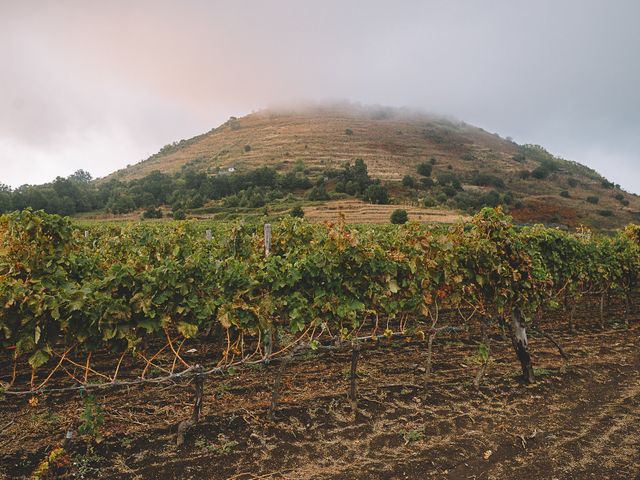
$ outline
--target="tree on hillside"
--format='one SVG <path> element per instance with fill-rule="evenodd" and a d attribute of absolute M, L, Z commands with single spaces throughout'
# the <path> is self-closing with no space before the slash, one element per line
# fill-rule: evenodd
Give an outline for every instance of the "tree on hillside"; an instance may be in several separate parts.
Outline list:
<path fill-rule="evenodd" d="M 308 195 L 308 199 L 314 201 L 322 201 L 327 200 L 330 198 L 323 184 L 322 186 L 317 186 L 312 188 Z"/>
<path fill-rule="evenodd" d="M 8 212 L 13 209 L 13 203 L 11 193 L 11 191 L 7 185 L 0 184 L 0 214 Z"/>
<path fill-rule="evenodd" d="M 116 214 L 121 214 L 128 213 L 136 209 L 135 203 L 131 195 L 126 192 L 115 192 L 113 196 L 108 203 L 107 208 L 111 213 Z"/>
<path fill-rule="evenodd" d="M 417 169 L 417 173 L 421 175 L 421 176 L 428 177 L 430 176 L 432 172 L 432 168 L 433 168 L 431 163 L 423 162 L 418 165 Z"/>
<path fill-rule="evenodd" d="M 172 213 L 172 218 L 175 220 L 184 220 L 186 219 L 186 215 L 184 211 L 182 210 L 174 210 Z"/>
<path fill-rule="evenodd" d="M 301 206 L 297 205 L 290 211 L 290 215 L 293 217 L 302 218 L 305 216 L 303 208 Z"/>
<path fill-rule="evenodd" d="M 145 210 L 142 215 L 142 219 L 158 219 L 163 217 L 162 211 L 160 209 L 156 208 L 150 208 L 146 210 Z"/>
<path fill-rule="evenodd" d="M 392 213 L 390 217 L 390 220 L 392 224 L 403 224 L 407 222 L 408 220 L 408 214 L 406 210 L 402 209 L 397 209 L 392 212 Z"/>
<path fill-rule="evenodd" d="M 411 175 L 407 175 L 403 177 L 403 181 L 402 182 L 403 186 L 410 188 L 413 188 L 415 185 L 415 181 L 414 177 L 410 176 Z"/>
<path fill-rule="evenodd" d="M 368 169 L 366 163 L 361 159 L 356 159 L 354 165 L 347 164 L 342 171 L 337 174 L 336 192 L 343 192 L 352 195 L 362 195 L 365 191 L 373 182 L 368 173 Z"/>
<path fill-rule="evenodd" d="M 84 183 L 88 183 L 92 181 L 92 176 L 89 172 L 82 169 L 81 168 L 67 178 L 70 180 L 76 182 Z"/>
<path fill-rule="evenodd" d="M 368 187 L 363 196 L 364 200 L 368 201 L 374 204 L 390 204 L 389 195 L 387 189 L 379 183 L 375 183 Z"/>

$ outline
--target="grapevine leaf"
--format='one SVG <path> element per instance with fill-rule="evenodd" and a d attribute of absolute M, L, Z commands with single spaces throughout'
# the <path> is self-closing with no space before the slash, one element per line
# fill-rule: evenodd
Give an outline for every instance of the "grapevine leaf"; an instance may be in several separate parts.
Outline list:
<path fill-rule="evenodd" d="M 198 331 L 198 326 L 185 322 L 179 322 L 177 326 L 177 328 L 178 332 L 182 334 L 184 337 L 189 338 L 196 336 L 196 335 Z"/>
<path fill-rule="evenodd" d="M 28 362 L 34 369 L 36 369 L 45 364 L 49 359 L 49 355 L 42 349 L 37 350 L 29 357 Z"/>

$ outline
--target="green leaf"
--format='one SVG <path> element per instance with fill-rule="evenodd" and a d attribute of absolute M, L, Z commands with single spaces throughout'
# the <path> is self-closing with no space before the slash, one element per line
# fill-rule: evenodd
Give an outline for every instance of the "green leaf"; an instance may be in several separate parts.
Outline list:
<path fill-rule="evenodd" d="M 487 344 L 483 343 L 482 342 L 479 346 L 479 355 L 482 361 L 485 362 L 488 360 L 489 356 L 489 348 Z"/>
<path fill-rule="evenodd" d="M 184 337 L 189 338 L 193 337 L 197 334 L 198 330 L 198 326 L 185 322 L 179 322 L 178 326 L 177 327 L 178 332 L 182 334 Z"/>
<path fill-rule="evenodd" d="M 43 365 L 48 361 L 50 357 L 48 353 L 41 349 L 39 349 L 32 354 L 28 359 L 28 363 L 35 369 Z"/>
<path fill-rule="evenodd" d="M 139 320 L 138 326 L 144 329 L 148 332 L 153 332 L 159 330 L 160 326 L 158 320 L 145 319 L 140 321 Z"/>

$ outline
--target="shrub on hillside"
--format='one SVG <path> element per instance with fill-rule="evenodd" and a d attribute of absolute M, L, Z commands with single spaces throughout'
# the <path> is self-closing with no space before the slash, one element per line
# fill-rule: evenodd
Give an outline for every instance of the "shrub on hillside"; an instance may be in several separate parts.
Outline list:
<path fill-rule="evenodd" d="M 460 180 L 455 173 L 443 172 L 442 174 L 438 175 L 437 180 L 438 178 L 438 184 L 442 186 L 450 186 L 457 190 L 462 190 L 462 185 Z"/>
<path fill-rule="evenodd" d="M 593 204 L 598 204 L 599 202 L 599 197 L 597 196 L 588 196 L 586 199 L 587 202 Z"/>
<path fill-rule="evenodd" d="M 162 213 L 160 209 L 156 208 L 148 208 L 143 212 L 142 217 L 144 219 L 155 219 L 162 218 Z"/>
<path fill-rule="evenodd" d="M 437 206 L 438 204 L 437 200 L 431 196 L 427 196 L 429 197 L 425 197 L 423 201 L 423 206 L 428 208 Z"/>
<path fill-rule="evenodd" d="M 172 218 L 175 220 L 185 220 L 186 218 L 186 213 L 182 210 L 174 210 L 172 214 Z"/>
<path fill-rule="evenodd" d="M 408 214 L 406 210 L 402 209 L 397 209 L 392 212 L 392 213 L 390 217 L 390 220 L 392 224 L 403 224 L 407 222 L 408 220 Z"/>
<path fill-rule="evenodd" d="M 323 184 L 322 186 L 317 186 L 312 188 L 309 193 L 308 195 L 308 199 L 314 201 L 321 201 L 328 200 L 329 196 Z"/>
<path fill-rule="evenodd" d="M 448 197 L 453 197 L 458 193 L 457 189 L 450 185 L 446 185 L 442 186 L 442 192 Z"/>
<path fill-rule="evenodd" d="M 532 176 L 537 179 L 544 179 L 548 177 L 551 172 L 550 171 L 550 170 L 543 166 L 538 166 L 540 167 L 535 168 L 531 173 Z"/>
<path fill-rule="evenodd" d="M 290 212 L 290 214 L 292 217 L 303 218 L 305 214 L 304 215 L 304 211 L 302 207 L 298 205 L 299 206 L 295 206 Z"/>
<path fill-rule="evenodd" d="M 483 186 L 499 188 L 504 188 L 505 186 L 504 180 L 498 176 L 486 173 L 482 173 L 476 172 L 471 180 L 471 184 L 478 186 Z"/>
<path fill-rule="evenodd" d="M 417 169 L 417 173 L 421 175 L 421 176 L 428 177 L 431 175 L 432 171 L 432 164 L 430 163 L 423 162 L 418 165 Z"/>
<path fill-rule="evenodd" d="M 413 188 L 415 185 L 415 178 L 409 175 L 405 175 L 402 181 L 403 186 L 409 188 Z"/>
<path fill-rule="evenodd" d="M 383 186 L 379 184 L 374 184 L 369 186 L 364 193 L 363 197 L 365 201 L 368 201 L 374 204 L 390 204 L 389 195 L 387 189 Z"/>
<path fill-rule="evenodd" d="M 434 186 L 434 182 L 432 178 L 428 177 L 424 177 L 420 179 L 420 182 L 423 188 L 430 188 Z"/>
<path fill-rule="evenodd" d="M 507 191 L 504 195 L 502 199 L 503 203 L 506 205 L 512 205 L 514 201 L 514 199 L 513 192 L 509 191 Z"/>
<path fill-rule="evenodd" d="M 475 211 L 485 207 L 497 207 L 501 202 L 500 194 L 497 191 L 493 190 L 485 193 L 473 192 L 461 192 L 456 195 L 454 199 L 454 206 L 462 210 L 469 211 Z"/>

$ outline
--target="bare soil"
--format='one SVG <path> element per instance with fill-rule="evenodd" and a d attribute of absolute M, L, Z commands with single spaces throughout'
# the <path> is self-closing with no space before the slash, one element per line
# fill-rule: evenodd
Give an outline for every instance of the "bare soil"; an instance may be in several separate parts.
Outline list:
<path fill-rule="evenodd" d="M 276 368 L 272 366 L 206 379 L 203 420 L 188 431 L 184 445 L 176 447 L 177 424 L 191 414 L 193 391 L 191 385 L 148 386 L 100 393 L 97 400 L 104 410 L 103 441 L 97 444 L 77 437 L 68 448 L 68 458 L 49 478 L 162 479 L 488 479 L 640 479 L 640 323 L 636 317 L 627 331 L 618 326 L 602 332 L 593 325 L 582 325 L 577 334 L 553 332 L 571 359 L 566 367 L 551 344 L 540 336 L 531 337 L 531 349 L 538 379 L 534 385 L 522 384 L 511 344 L 497 333 L 491 339 L 491 361 L 480 390 L 474 390 L 472 383 L 479 366 L 477 341 L 462 334 L 436 339 L 433 374 L 425 383 L 426 350 L 422 342 L 389 341 L 374 348 L 363 348 L 358 369 L 359 408 L 355 416 L 348 398 L 350 352 L 313 354 L 292 363 L 285 372 L 280 405 L 272 422 L 267 415 Z M 28 478 L 53 448 L 62 444 L 65 431 L 75 422 L 83 408 L 79 395 L 40 395 L 37 405 L 11 399 L 0 402 L 0 478 Z"/>

